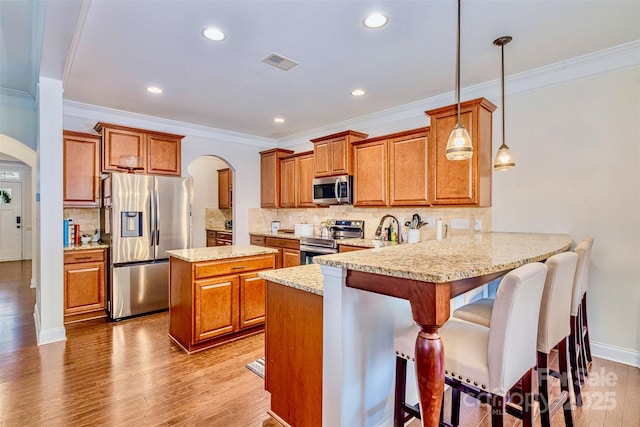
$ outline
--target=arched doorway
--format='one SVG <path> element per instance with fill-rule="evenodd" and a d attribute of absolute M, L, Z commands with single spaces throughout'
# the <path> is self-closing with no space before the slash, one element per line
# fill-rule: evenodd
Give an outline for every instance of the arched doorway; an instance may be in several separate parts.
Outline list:
<path fill-rule="evenodd" d="M 36 287 L 36 274 L 38 263 L 37 239 L 36 202 L 36 187 L 37 153 L 35 151 L 19 141 L 4 134 L 0 134 L 0 153 L 5 154 L 14 158 L 26 165 L 25 170 L 28 170 L 29 176 L 25 181 L 30 188 L 23 188 L 24 200 L 26 201 L 23 203 L 30 214 L 30 218 L 29 225 L 25 224 L 30 230 L 30 241 L 32 257 L 32 268 L 31 287 Z"/>
<path fill-rule="evenodd" d="M 215 155 L 204 155 L 193 160 L 187 167 L 188 174 L 192 178 L 193 186 L 192 215 L 191 227 L 192 233 L 192 248 L 206 247 L 206 230 L 211 227 L 216 228 L 224 228 L 225 221 L 233 219 L 233 202 L 229 208 L 223 208 L 219 207 L 218 170 L 231 169 L 231 185 L 235 178 L 233 169 L 227 161 Z"/>

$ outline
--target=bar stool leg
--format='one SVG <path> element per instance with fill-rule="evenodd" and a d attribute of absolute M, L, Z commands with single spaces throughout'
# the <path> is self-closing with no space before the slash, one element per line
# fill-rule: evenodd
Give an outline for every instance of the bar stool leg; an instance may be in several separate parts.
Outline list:
<path fill-rule="evenodd" d="M 402 427 L 404 424 L 404 412 L 402 408 L 405 402 L 406 394 L 406 378 L 407 360 L 400 357 L 396 357 L 396 376 L 395 389 L 394 412 L 394 427 Z"/>
<path fill-rule="evenodd" d="M 538 383 L 538 397 L 541 422 L 543 427 L 549 427 L 551 424 L 550 419 L 551 419 L 549 398 L 548 381 L 548 354 L 541 352 L 537 352 L 537 361 Z"/>
<path fill-rule="evenodd" d="M 583 296 L 582 303 L 583 323 L 585 330 L 584 337 L 583 341 L 584 341 L 585 354 L 587 362 L 592 362 L 592 358 L 590 346 L 589 333 L 588 321 L 587 310 L 587 299 L 586 291 Z"/>
<path fill-rule="evenodd" d="M 581 385 L 578 370 L 578 352 L 580 351 L 578 347 L 579 340 L 577 330 L 578 323 L 577 316 L 571 316 L 571 332 L 569 346 L 570 368 L 576 404 L 580 408 L 583 404 L 581 394 Z"/>
<path fill-rule="evenodd" d="M 567 393 L 567 398 L 563 405 L 563 413 L 566 427 L 573 427 L 573 419 L 568 380 L 568 374 L 569 376 L 567 360 L 567 340 L 565 337 L 558 345 L 559 360 L 560 382 L 561 391 Z"/>

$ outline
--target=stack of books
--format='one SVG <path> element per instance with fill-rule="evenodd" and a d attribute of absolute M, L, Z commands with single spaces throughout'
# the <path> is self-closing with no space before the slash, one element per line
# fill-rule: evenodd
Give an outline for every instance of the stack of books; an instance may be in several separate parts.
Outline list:
<path fill-rule="evenodd" d="M 63 232 L 64 246 L 72 246 L 81 244 L 81 235 L 80 228 L 79 224 L 74 224 L 73 218 L 64 218 Z"/>

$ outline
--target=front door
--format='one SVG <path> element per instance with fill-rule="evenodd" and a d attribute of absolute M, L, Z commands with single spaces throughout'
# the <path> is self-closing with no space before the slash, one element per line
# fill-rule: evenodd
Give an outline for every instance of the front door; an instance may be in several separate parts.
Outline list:
<path fill-rule="evenodd" d="M 0 261 L 18 260 L 22 259 L 22 203 L 21 199 L 22 191 L 21 182 L 4 181 L 0 181 Z"/>

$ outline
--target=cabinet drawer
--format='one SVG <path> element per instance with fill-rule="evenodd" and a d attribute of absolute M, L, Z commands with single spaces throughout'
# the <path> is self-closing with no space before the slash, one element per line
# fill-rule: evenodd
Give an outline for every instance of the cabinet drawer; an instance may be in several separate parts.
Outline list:
<path fill-rule="evenodd" d="M 276 238 L 272 237 L 266 237 L 266 246 L 270 247 L 294 249 L 299 250 L 300 248 L 300 244 L 299 240 L 293 239 Z"/>
<path fill-rule="evenodd" d="M 216 231 L 210 230 L 206 230 L 206 237 L 211 239 L 215 239 L 216 237 Z"/>
<path fill-rule="evenodd" d="M 262 256 L 257 256 L 231 260 L 223 260 L 200 263 L 196 263 L 194 266 L 194 273 L 195 279 L 200 279 L 225 274 L 242 273 L 262 269 L 271 269 L 275 268 L 274 255 L 260 255 Z"/>
<path fill-rule="evenodd" d="M 97 249 L 95 250 L 89 250 L 69 251 L 64 253 L 64 264 L 68 264 L 77 263 L 87 262 L 104 261 L 105 257 L 105 249 Z"/>
<path fill-rule="evenodd" d="M 266 237 L 264 236 L 260 236 L 250 235 L 250 244 L 252 245 L 261 246 L 265 246 Z"/>

